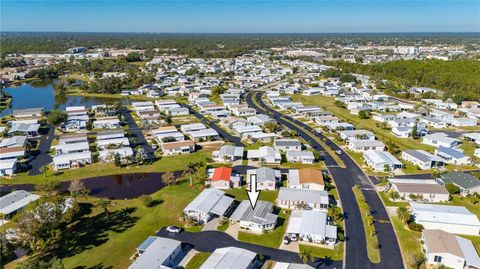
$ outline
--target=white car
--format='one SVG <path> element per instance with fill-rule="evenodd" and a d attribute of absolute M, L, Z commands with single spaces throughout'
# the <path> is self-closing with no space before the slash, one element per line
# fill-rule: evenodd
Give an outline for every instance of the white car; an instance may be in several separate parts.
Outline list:
<path fill-rule="evenodd" d="M 295 234 L 291 234 L 290 239 L 290 240 L 294 242 L 297 241 L 297 236 Z"/>
<path fill-rule="evenodd" d="M 182 230 L 182 228 L 174 226 L 169 226 L 165 229 L 169 232 L 172 233 L 180 233 Z"/>

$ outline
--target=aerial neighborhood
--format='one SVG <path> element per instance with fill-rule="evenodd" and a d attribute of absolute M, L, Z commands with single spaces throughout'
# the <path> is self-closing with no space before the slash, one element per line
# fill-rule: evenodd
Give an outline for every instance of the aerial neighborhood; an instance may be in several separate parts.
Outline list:
<path fill-rule="evenodd" d="M 0 168 L 2 192 L 0 199 L 0 235 L 6 243 L 22 250 L 24 254 L 7 258 L 13 265 L 32 256 L 60 260 L 68 268 L 153 268 L 253 269 L 334 268 L 369 268 L 376 263 L 381 268 L 480 268 L 480 100 L 454 99 L 442 91 L 419 84 L 387 87 L 390 78 L 345 71 L 330 61 L 323 63 L 309 58 L 311 51 L 293 45 L 271 49 L 252 49 L 234 56 L 214 57 L 191 56 L 170 50 L 159 50 L 73 47 L 63 53 L 9 54 L 7 60 L 23 59 L 25 72 L 60 66 L 67 66 L 44 91 L 51 90 L 54 105 L 40 103 L 47 97 L 38 96 L 38 103 L 27 105 L 15 99 L 15 91 L 28 91 L 30 80 L 24 81 L 18 70 L 15 77 L 2 69 L 2 79 L 12 78 L 2 91 L 13 96 L 12 106 L 3 109 L 0 125 Z M 389 56 L 369 51 L 368 47 L 338 47 L 334 49 L 362 51 L 363 61 L 383 63 L 411 57 L 418 59 L 432 55 L 449 58 L 447 49 L 379 45 L 376 49 L 389 51 Z M 59 246 L 67 240 L 59 230 L 73 231 L 68 239 L 75 254 L 64 255 Z M 333 60 L 330 49 L 318 52 L 324 61 Z M 53 241 L 55 246 L 48 250 L 36 247 Z M 55 220 L 40 221 L 46 214 L 55 214 Z M 40 236 L 42 228 L 59 234 Z M 365 267 L 355 267 L 354 262 L 370 264 Z"/>

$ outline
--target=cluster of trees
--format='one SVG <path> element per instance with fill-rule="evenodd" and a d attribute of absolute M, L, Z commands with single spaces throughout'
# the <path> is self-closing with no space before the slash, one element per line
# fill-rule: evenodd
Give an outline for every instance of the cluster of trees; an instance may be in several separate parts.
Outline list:
<path fill-rule="evenodd" d="M 378 63 L 365 65 L 345 62 L 343 61 L 331 62 L 327 63 L 337 67 L 346 72 L 367 74 L 379 79 L 386 79 L 398 82 L 406 87 L 421 86 L 431 87 L 440 90 L 444 92 L 443 98 L 451 98 L 454 102 L 459 103 L 464 100 L 480 100 L 480 61 L 467 59 L 465 60 L 453 60 L 449 61 L 435 60 L 400 60 L 383 63 Z"/>

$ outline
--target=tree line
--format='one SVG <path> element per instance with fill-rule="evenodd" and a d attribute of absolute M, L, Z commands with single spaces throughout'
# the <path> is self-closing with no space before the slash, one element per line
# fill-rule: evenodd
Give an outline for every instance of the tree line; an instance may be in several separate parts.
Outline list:
<path fill-rule="evenodd" d="M 328 62 L 327 64 L 335 66 L 345 72 L 357 73 L 369 75 L 378 79 L 385 79 L 395 81 L 401 84 L 406 88 L 417 86 L 430 87 L 442 91 L 444 99 L 451 98 L 458 103 L 465 100 L 480 100 L 480 61 L 466 59 L 464 60 L 453 60 L 449 61 L 435 60 L 400 60 L 383 63 L 377 63 L 365 65 L 345 62 L 344 61 Z"/>

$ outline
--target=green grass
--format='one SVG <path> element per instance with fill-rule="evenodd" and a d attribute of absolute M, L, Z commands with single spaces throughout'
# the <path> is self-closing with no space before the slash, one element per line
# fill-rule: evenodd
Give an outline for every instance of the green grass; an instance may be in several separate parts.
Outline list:
<path fill-rule="evenodd" d="M 211 151 L 203 150 L 190 154 L 167 156 L 163 157 L 159 160 L 151 164 L 138 166 L 133 166 L 129 168 L 119 168 L 112 164 L 97 163 L 80 168 L 54 172 L 50 165 L 46 177 L 43 174 L 29 177 L 28 172 L 19 173 L 12 179 L 0 178 L 0 184 L 21 184 L 25 183 L 32 184 L 38 184 L 47 181 L 67 181 L 75 179 L 80 179 L 100 176 L 131 173 L 137 173 L 160 172 L 184 170 L 188 167 L 188 163 L 201 161 L 205 162 L 211 155 Z"/>
<path fill-rule="evenodd" d="M 247 193 L 245 185 L 244 187 L 240 188 L 235 188 L 227 190 L 226 193 L 235 197 L 236 200 L 240 201 L 249 199 Z M 259 200 L 267 201 L 273 203 L 274 203 L 277 198 L 279 190 L 271 191 L 262 190 L 261 192 L 260 190 Z"/>
<path fill-rule="evenodd" d="M 350 114 L 350 112 L 346 109 L 338 107 L 334 104 L 335 100 L 334 97 L 327 97 L 319 95 L 311 96 L 305 96 L 297 94 L 292 96 L 292 100 L 301 102 L 305 105 L 314 105 L 325 108 L 339 118 L 351 123 L 358 129 L 368 129 L 373 131 L 380 140 L 390 140 L 399 146 L 400 150 L 411 149 L 421 149 L 433 152 L 433 147 L 426 145 L 420 143 L 420 140 L 416 140 L 405 138 L 399 138 L 394 135 L 388 130 L 381 129 L 381 128 L 376 126 L 377 122 L 372 119 L 361 119 L 356 115 Z"/>
<path fill-rule="evenodd" d="M 384 204 L 384 205 L 389 207 L 402 206 L 402 205 L 405 206 L 409 204 L 408 202 L 397 202 L 391 201 L 391 200 L 388 194 L 384 191 L 383 191 L 378 192 L 378 193 Z"/>
<path fill-rule="evenodd" d="M 403 222 L 399 218 L 398 216 L 392 216 L 391 218 L 393 226 L 396 232 L 402 253 L 406 265 L 409 269 L 414 268 L 413 263 L 412 265 L 415 256 L 424 256 L 420 243 L 421 233 L 419 232 L 412 231 L 406 228 Z M 424 263 L 420 268 L 426 268 Z"/>
<path fill-rule="evenodd" d="M 122 200 L 115 200 L 109 217 L 105 216 L 102 209 L 95 207 L 90 208 L 81 219 L 71 230 L 75 232 L 77 240 L 69 243 L 70 249 L 65 250 L 61 249 L 58 253 L 62 253 L 62 257 L 65 268 L 83 267 L 87 268 L 91 267 L 100 268 L 108 267 L 115 268 L 127 268 L 132 262 L 129 258 L 135 253 L 135 249 L 148 237 L 164 226 L 173 225 L 184 226 L 179 219 L 185 206 L 199 194 L 202 190 L 189 187 L 187 182 L 179 185 L 166 187 L 152 195 L 153 200 L 158 201 L 158 205 L 149 208 L 145 207 L 140 199 Z M 83 199 L 82 203 L 89 204 L 94 203 L 97 199 L 89 196 L 88 200 Z M 188 228 L 189 231 L 199 231 L 200 227 Z"/>
<path fill-rule="evenodd" d="M 290 210 L 281 209 L 278 217 L 276 226 L 273 231 L 269 231 L 263 234 L 256 234 L 247 232 L 239 231 L 238 236 L 238 240 L 250 243 L 264 246 L 273 248 L 277 248 L 281 245 L 286 229 L 290 212 Z"/>
<path fill-rule="evenodd" d="M 342 260 L 343 259 L 343 255 L 344 243 L 342 242 L 338 244 L 332 249 L 324 248 L 301 244 L 301 242 L 299 246 L 301 252 L 304 248 L 310 250 L 313 256 L 316 257 L 324 259 L 338 260 Z"/>
<path fill-rule="evenodd" d="M 212 253 L 204 252 L 199 252 L 193 256 L 186 266 L 185 269 L 198 269 L 208 258 L 211 254 Z"/>
<path fill-rule="evenodd" d="M 359 207 L 361 214 L 364 227 L 365 234 L 367 246 L 367 253 L 369 258 L 372 263 L 380 263 L 380 253 L 379 249 L 374 246 L 378 246 L 378 239 L 376 233 L 375 235 L 375 230 L 374 225 L 371 225 L 368 223 L 367 214 L 368 205 L 361 200 L 365 201 L 365 200 L 361 191 L 358 187 L 353 187 L 353 191 Z M 369 235 L 374 234 L 373 237 Z"/>

